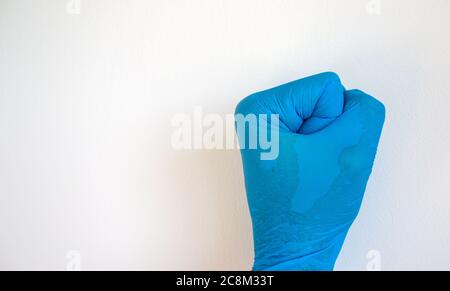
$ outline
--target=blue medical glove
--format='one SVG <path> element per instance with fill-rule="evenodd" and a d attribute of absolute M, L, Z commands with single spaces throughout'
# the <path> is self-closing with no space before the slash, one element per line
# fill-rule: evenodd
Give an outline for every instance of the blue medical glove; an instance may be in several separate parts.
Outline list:
<path fill-rule="evenodd" d="M 252 138 L 250 121 L 238 129 L 248 202 L 252 220 L 255 253 L 254 270 L 332 270 L 348 231 L 359 212 L 368 179 L 371 173 L 374 160 L 385 117 L 385 110 L 383 104 L 367 94 L 356 90 L 346 91 L 335 73 L 323 73 L 249 96 L 239 103 L 236 110 L 236 117 L 256 115 L 268 117 L 258 122 L 256 139 L 265 136 L 279 139 L 279 153 L 272 159 L 263 158 L 262 153 L 268 150 L 259 144 L 256 148 L 250 148 L 248 140 Z M 270 115 L 279 115 L 279 123 L 271 121 Z"/>

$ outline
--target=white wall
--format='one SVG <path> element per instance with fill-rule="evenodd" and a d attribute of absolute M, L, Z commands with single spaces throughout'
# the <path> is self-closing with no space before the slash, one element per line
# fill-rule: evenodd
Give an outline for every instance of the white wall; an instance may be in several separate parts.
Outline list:
<path fill-rule="evenodd" d="M 250 93 L 318 72 L 332 70 L 338 72 L 348 87 L 357 87 L 372 93 L 386 104 L 388 115 L 379 153 L 360 216 L 351 231 L 337 264 L 337 269 L 366 270 L 368 251 L 377 250 L 381 256 L 382 269 L 450 269 L 450 153 L 450 62 L 449 19 L 450 0 L 380 0 L 381 10 L 369 0 L 172 0 L 81 0 L 80 15 L 75 6 L 66 7 L 68 0 L 0 0 L 0 269 L 66 269 L 68 251 L 79 251 L 83 269 L 225 269 L 232 270 L 249 269 L 252 263 L 252 236 L 238 151 L 174 151 L 170 145 L 171 119 L 175 113 L 192 113 L 195 105 L 202 105 L 205 112 L 231 113 L 239 100 Z"/>

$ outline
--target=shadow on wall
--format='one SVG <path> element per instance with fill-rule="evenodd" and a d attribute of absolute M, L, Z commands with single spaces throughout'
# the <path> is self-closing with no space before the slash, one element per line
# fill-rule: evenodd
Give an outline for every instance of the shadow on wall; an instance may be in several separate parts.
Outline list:
<path fill-rule="evenodd" d="M 246 198 L 240 154 L 238 150 L 227 151 L 223 150 L 174 150 L 167 169 L 170 179 L 166 182 L 176 202 L 176 222 L 179 231 L 176 235 L 185 248 L 178 253 L 178 262 L 173 264 L 177 269 L 181 259 L 182 263 L 179 268 L 211 270 L 249 270 L 252 264 L 253 256 L 253 247 L 251 223 Z"/>

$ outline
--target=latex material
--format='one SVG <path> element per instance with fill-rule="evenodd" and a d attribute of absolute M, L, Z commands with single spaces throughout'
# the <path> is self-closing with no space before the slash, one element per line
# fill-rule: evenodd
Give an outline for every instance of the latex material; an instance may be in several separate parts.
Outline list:
<path fill-rule="evenodd" d="M 280 114 L 279 139 L 279 154 L 277 159 L 265 161 L 260 158 L 261 149 L 252 150 L 246 149 L 241 150 L 249 208 L 252 220 L 255 253 L 254 270 L 332 270 L 345 238 L 360 209 L 367 182 L 371 172 L 385 117 L 385 109 L 382 103 L 358 90 L 346 91 L 335 73 L 324 73 L 249 96 L 237 105 L 236 114 Z M 242 133 L 238 135 L 240 140 L 247 138 Z"/>

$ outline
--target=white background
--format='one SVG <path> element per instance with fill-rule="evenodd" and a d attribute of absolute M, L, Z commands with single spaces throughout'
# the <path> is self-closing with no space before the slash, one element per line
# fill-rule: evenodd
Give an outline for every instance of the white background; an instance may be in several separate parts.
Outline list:
<path fill-rule="evenodd" d="M 385 270 L 412 269 L 450 269 L 450 95 L 450 0 L 380 0 L 381 10 L 367 0 L 103 0 L 81 0 L 80 13 L 65 0 L 0 0 L 0 269 L 66 269 L 70 249 L 81 255 L 81 269 L 210 270 L 238 270 L 251 268 L 253 254 L 251 227 L 244 190 L 240 157 L 238 151 L 174 151 L 169 143 L 173 128 L 170 121 L 175 113 L 192 114 L 196 105 L 201 105 L 206 113 L 232 113 L 237 102 L 248 94 L 322 71 L 337 71 L 348 88 L 356 87 L 367 91 L 386 104 L 387 119 L 377 159 L 361 212 L 350 232 L 336 266 L 340 270 L 365 270 L 369 260 L 365 257 L 371 249 L 381 254 L 381 268 Z"/>

